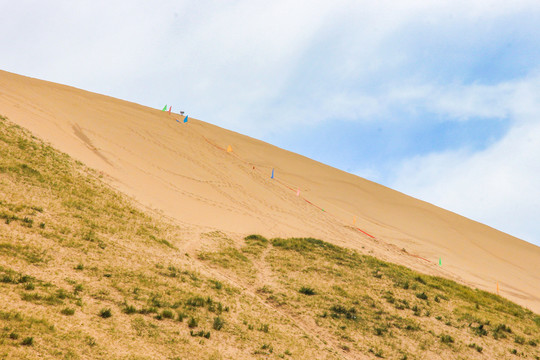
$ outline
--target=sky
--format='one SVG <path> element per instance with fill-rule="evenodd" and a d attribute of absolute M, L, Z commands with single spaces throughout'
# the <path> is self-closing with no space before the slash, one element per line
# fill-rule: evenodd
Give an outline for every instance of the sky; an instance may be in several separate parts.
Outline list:
<path fill-rule="evenodd" d="M 166 104 L 202 120 L 260 139 L 387 186 L 488 225 L 540 246 L 540 105 L 540 2 L 536 0 L 432 0 L 285 0 L 263 1 L 254 0 L 60 1 L 0 0 L 0 69 L 81 88 L 161 109 Z"/>

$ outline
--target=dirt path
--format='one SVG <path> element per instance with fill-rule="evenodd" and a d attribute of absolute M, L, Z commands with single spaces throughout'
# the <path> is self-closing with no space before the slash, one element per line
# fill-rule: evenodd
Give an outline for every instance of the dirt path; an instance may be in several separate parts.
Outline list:
<path fill-rule="evenodd" d="M 292 324 L 303 332 L 320 350 L 325 352 L 329 355 L 338 359 L 350 360 L 357 359 L 368 359 L 369 357 L 363 354 L 350 354 L 343 351 L 338 340 L 326 330 L 316 325 L 312 319 L 304 319 L 286 307 L 270 303 L 267 299 L 264 294 L 259 291 L 264 285 L 279 289 L 279 285 L 269 263 L 266 259 L 272 250 L 270 244 L 261 254 L 258 260 L 254 261 L 255 270 L 257 271 L 256 280 L 250 284 L 236 276 L 209 265 L 195 256 L 191 256 L 191 259 L 202 273 L 208 276 L 214 277 L 221 281 L 225 281 L 238 288 L 243 295 L 247 295 L 255 300 L 261 305 L 280 316 L 289 320 Z M 187 250 L 192 252 L 194 251 L 193 240 L 187 244 Z"/>

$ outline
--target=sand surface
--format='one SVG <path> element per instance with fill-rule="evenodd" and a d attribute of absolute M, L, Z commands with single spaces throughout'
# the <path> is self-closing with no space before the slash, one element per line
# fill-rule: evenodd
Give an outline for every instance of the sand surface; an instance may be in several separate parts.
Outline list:
<path fill-rule="evenodd" d="M 495 293 L 497 281 L 502 295 L 540 314 L 540 248 L 487 226 L 361 178 L 246 136 L 191 118 L 184 124 L 181 116 L 70 87 L 0 71 L 0 113 L 74 158 L 99 171 L 110 185 L 132 197 L 143 207 L 152 209 L 172 219 L 195 235 L 216 229 L 237 236 L 256 233 L 269 237 L 280 236 L 316 237 L 428 273 L 447 277 Z M 196 247 L 197 235 L 189 242 Z"/>

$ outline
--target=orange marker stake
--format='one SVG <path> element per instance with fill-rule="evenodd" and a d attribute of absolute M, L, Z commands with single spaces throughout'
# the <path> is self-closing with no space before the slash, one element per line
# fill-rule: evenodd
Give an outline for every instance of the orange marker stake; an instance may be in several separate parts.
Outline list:
<path fill-rule="evenodd" d="M 232 152 L 232 148 L 231 145 L 228 145 L 227 150 L 227 152 Z"/>

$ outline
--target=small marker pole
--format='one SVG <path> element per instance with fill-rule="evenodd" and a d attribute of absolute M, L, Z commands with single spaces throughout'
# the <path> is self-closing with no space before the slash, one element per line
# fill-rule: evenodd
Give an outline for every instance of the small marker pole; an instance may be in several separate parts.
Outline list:
<path fill-rule="evenodd" d="M 440 256 L 439 261 L 439 266 L 442 266 L 442 260 Z"/>
<path fill-rule="evenodd" d="M 271 175 L 271 179 L 274 179 L 274 169 L 273 167 Z"/>
<path fill-rule="evenodd" d="M 227 152 L 230 152 L 228 153 L 232 152 L 232 148 L 231 145 L 228 145 L 227 150 Z"/>
<path fill-rule="evenodd" d="M 498 280 L 496 285 L 497 291 L 497 295 L 499 295 L 499 284 Z"/>
<path fill-rule="evenodd" d="M 296 196 L 298 197 L 300 194 L 300 190 L 298 187 L 297 190 Z"/>
<path fill-rule="evenodd" d="M 170 106 L 168 112 L 170 116 L 171 114 L 171 112 L 172 106 Z"/>
<path fill-rule="evenodd" d="M 356 220 L 357 220 L 356 216 L 353 216 L 353 224 L 356 225 Z"/>

